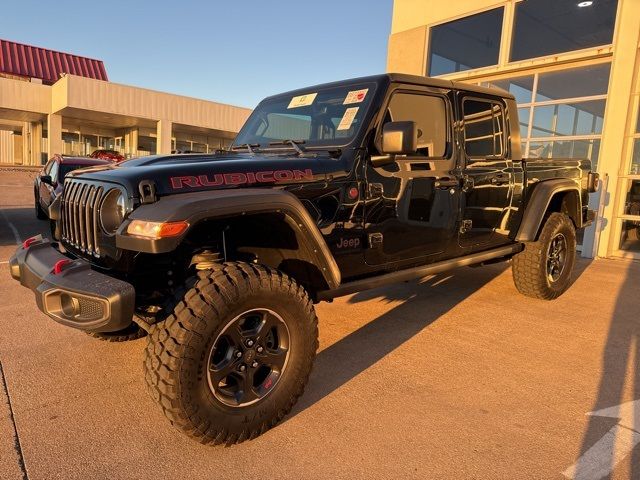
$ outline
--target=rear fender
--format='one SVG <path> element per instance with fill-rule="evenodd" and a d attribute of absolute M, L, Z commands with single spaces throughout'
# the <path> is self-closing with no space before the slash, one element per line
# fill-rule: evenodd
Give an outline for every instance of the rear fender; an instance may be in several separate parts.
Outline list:
<path fill-rule="evenodd" d="M 581 193 L 579 186 L 573 179 L 550 179 L 535 184 L 526 204 L 525 210 L 520 227 L 514 240 L 522 242 L 536 241 L 546 214 L 553 211 L 565 213 L 571 218 L 576 228 L 582 228 L 583 224 Z"/>

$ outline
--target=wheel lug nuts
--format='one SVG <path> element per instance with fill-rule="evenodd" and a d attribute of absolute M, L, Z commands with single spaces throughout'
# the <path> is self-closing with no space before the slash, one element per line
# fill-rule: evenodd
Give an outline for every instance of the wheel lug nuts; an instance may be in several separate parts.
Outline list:
<path fill-rule="evenodd" d="M 238 358 L 242 357 L 242 352 L 238 351 L 237 351 L 235 355 Z"/>
<path fill-rule="evenodd" d="M 260 353 L 262 353 L 264 349 L 262 348 L 264 347 L 260 346 L 257 348 L 257 352 Z"/>
<path fill-rule="evenodd" d="M 246 344 L 250 347 L 254 345 L 254 341 L 252 340 L 247 340 Z"/>
<path fill-rule="evenodd" d="M 247 369 L 246 368 L 245 365 L 241 365 L 239 368 L 240 371 L 243 372 Z"/>
<path fill-rule="evenodd" d="M 254 361 L 252 364 L 253 369 L 254 368 L 258 367 L 258 362 Z"/>

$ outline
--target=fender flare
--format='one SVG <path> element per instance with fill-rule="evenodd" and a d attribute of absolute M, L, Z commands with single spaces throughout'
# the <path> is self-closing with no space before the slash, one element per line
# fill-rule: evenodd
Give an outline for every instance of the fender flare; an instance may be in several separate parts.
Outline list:
<path fill-rule="evenodd" d="M 119 228 L 116 234 L 116 244 L 118 248 L 149 253 L 167 253 L 176 249 L 194 225 L 203 220 L 272 212 L 283 213 L 294 230 L 298 241 L 306 246 L 312 257 L 310 261 L 319 268 L 327 284 L 332 288 L 339 286 L 341 281 L 341 274 L 336 262 L 325 240 L 309 213 L 294 195 L 284 190 L 249 188 L 242 188 L 167 195 L 154 203 L 142 205 L 134 210 Z M 156 222 L 186 221 L 190 228 L 179 236 L 159 239 L 149 239 L 128 235 L 127 228 L 132 220 L 142 220 Z"/>
<path fill-rule="evenodd" d="M 516 241 L 522 242 L 535 241 L 547 210 L 554 196 L 559 193 L 572 191 L 576 191 L 578 202 L 573 218 L 577 228 L 582 228 L 582 201 L 580 187 L 576 181 L 569 179 L 553 179 L 540 181 L 533 186 L 533 190 L 527 202 L 521 223 L 515 238 Z"/>

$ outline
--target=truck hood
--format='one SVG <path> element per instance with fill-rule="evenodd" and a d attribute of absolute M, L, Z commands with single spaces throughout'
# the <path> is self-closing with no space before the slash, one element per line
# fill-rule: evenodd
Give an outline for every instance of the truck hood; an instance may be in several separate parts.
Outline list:
<path fill-rule="evenodd" d="M 150 181 L 155 184 L 156 194 L 160 196 L 178 193 L 227 188 L 282 186 L 320 182 L 324 182 L 330 177 L 344 176 L 348 173 L 342 159 L 337 159 L 324 152 L 306 153 L 300 156 L 286 153 L 259 153 L 253 154 L 241 152 L 210 155 L 160 155 L 137 158 L 115 164 L 94 167 L 69 174 L 68 178 L 78 178 L 103 182 L 117 183 L 125 187 L 131 197 L 138 197 L 138 187 L 141 181 Z"/>

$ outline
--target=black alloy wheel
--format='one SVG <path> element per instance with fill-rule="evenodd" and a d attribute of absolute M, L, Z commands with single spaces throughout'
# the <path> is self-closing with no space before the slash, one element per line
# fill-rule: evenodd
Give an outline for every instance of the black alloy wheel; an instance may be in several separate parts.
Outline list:
<path fill-rule="evenodd" d="M 279 314 L 266 308 L 259 308 L 249 310 L 239 315 L 229 322 L 215 340 L 209 354 L 207 377 L 210 389 L 216 398 L 224 404 L 233 407 L 243 407 L 258 402 L 269 394 L 274 389 L 286 368 L 289 356 L 290 335 L 287 325 Z"/>
<path fill-rule="evenodd" d="M 566 237 L 562 233 L 558 233 L 550 242 L 547 254 L 547 276 L 550 283 L 553 283 L 558 281 L 564 271 L 566 264 L 568 250 Z"/>

